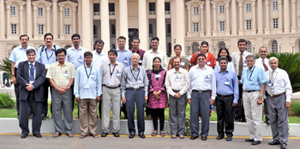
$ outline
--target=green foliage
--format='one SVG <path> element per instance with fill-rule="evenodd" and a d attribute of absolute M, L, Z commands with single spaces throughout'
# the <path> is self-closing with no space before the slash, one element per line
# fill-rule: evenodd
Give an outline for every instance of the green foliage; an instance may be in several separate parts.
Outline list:
<path fill-rule="evenodd" d="M 294 102 L 296 103 L 292 103 L 290 108 L 293 113 L 293 115 L 298 116 L 300 116 L 300 102 Z"/>
<path fill-rule="evenodd" d="M 5 93 L 0 93 L 0 108 L 4 108 L 9 109 L 7 108 L 12 108 L 16 105 L 15 104 L 10 95 L 11 94 Z"/>
<path fill-rule="evenodd" d="M 278 67 L 285 70 L 288 74 L 290 79 L 293 90 L 293 92 L 296 92 L 300 91 L 300 53 L 270 53 L 267 58 L 274 57 L 278 58 L 279 62 L 279 66 Z"/>
<path fill-rule="evenodd" d="M 3 61 L 3 65 L 0 66 L 0 70 L 8 73 L 10 78 L 11 76 L 11 61 L 7 58 L 6 58 L 1 61 Z"/>

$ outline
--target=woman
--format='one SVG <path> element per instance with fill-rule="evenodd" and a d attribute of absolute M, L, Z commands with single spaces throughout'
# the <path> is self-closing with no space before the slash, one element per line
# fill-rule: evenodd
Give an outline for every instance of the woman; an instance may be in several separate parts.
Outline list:
<path fill-rule="evenodd" d="M 193 54 L 191 60 L 190 58 L 190 62 L 192 65 L 193 66 L 197 64 L 197 62 L 196 58 L 199 53 L 202 53 L 206 55 L 206 59 L 205 63 L 209 66 L 213 68 L 214 68 L 214 67 L 216 63 L 216 59 L 214 55 L 212 53 L 208 52 L 209 48 L 209 46 L 208 42 L 204 41 L 203 41 L 200 46 L 200 52 L 197 52 Z"/>
<path fill-rule="evenodd" d="M 220 49 L 218 53 L 218 59 L 221 57 L 226 57 L 228 60 L 227 70 L 230 70 L 234 72 L 234 68 L 232 62 L 231 63 L 232 59 L 227 48 L 223 47 L 221 48 Z M 220 70 L 219 62 L 217 61 L 215 66 L 214 68 L 215 72 L 219 72 Z"/>
<path fill-rule="evenodd" d="M 164 120 L 165 122 L 164 115 L 164 110 L 167 106 L 168 102 L 167 99 L 167 95 L 165 85 L 165 80 L 166 72 L 161 66 L 161 60 L 158 56 L 153 59 L 153 69 L 148 71 L 147 74 L 149 82 L 149 93 L 148 108 L 151 109 L 151 113 L 153 120 L 154 130 L 152 134 L 153 137 L 157 135 L 158 119 L 159 117 L 160 123 L 160 133 L 161 137 L 165 137 L 164 128 Z"/>
<path fill-rule="evenodd" d="M 178 56 L 181 60 L 181 62 L 180 67 L 187 70 L 188 72 L 189 70 L 189 64 L 190 64 L 188 59 L 184 57 L 181 56 L 182 48 L 183 47 L 179 44 L 176 44 L 174 47 L 174 51 L 177 58 Z M 173 68 L 174 68 L 173 65 L 173 58 L 172 58 L 169 60 L 168 69 L 169 70 Z"/>

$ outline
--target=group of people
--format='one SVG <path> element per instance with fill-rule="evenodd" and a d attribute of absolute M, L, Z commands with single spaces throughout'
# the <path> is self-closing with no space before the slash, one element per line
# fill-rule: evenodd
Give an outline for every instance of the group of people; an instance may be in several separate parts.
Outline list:
<path fill-rule="evenodd" d="M 262 120 L 262 104 L 264 104 L 267 121 L 271 126 L 274 140 L 268 144 L 273 145 L 281 144 L 281 148 L 286 148 L 288 136 L 288 108 L 290 107 L 292 90 L 288 75 L 284 70 L 278 68 L 278 59 L 274 57 L 267 59 L 267 47 L 262 46 L 259 50 L 260 58 L 256 60 L 255 56 L 246 51 L 246 40 L 240 39 L 237 43 L 239 50 L 230 56 L 229 50 L 224 47 L 220 48 L 217 58 L 209 51 L 209 44 L 205 41 L 201 42 L 200 51 L 193 54 L 190 60 L 182 56 L 182 47 L 178 44 L 174 46 L 175 56 L 167 62 L 166 54 L 158 50 L 159 38 L 154 36 L 151 40 L 151 49 L 146 52 L 139 47 L 140 39 L 135 36 L 131 42 L 133 47 L 129 50 L 125 48 L 126 38 L 122 36 L 117 38 L 118 50 L 112 49 L 106 53 L 102 51 L 105 43 L 101 40 L 96 40 L 94 46 L 95 50 L 91 52 L 80 46 L 80 34 L 73 34 L 71 38 L 74 45 L 67 50 L 53 44 L 53 36 L 50 32 L 44 35 L 45 45 L 36 50 L 28 45 L 29 38 L 26 34 L 20 36 L 21 45 L 13 49 L 10 59 L 12 63 L 12 79 L 15 85 L 19 123 L 22 130 L 21 138 L 26 138 L 29 132 L 28 125 L 28 117 L 33 114 L 33 135 L 39 138 L 41 137 L 40 130 L 42 118 L 48 115 L 48 90 L 50 86 L 52 96 L 51 111 L 53 116 L 55 132 L 52 137 L 58 137 L 64 132 L 70 137 L 74 136 L 72 132 L 74 101 L 78 102 L 79 106 L 78 110 L 79 116 L 81 133 L 80 138 L 84 138 L 90 135 L 98 139 L 99 135 L 96 133 L 97 125 L 97 103 L 99 103 L 99 115 L 101 119 L 101 136 L 106 137 L 109 131 L 110 114 L 112 110 L 112 134 L 116 137 L 120 137 L 120 114 L 122 110 L 128 121 L 129 138 L 134 138 L 136 133 L 134 120 L 135 108 L 137 112 L 138 136 L 145 138 L 144 132 L 145 128 L 144 112 L 146 106 L 148 115 L 152 116 L 154 129 L 151 135 L 155 136 L 159 133 L 162 137 L 166 135 L 164 131 L 165 108 L 169 106 L 169 119 L 171 131 L 171 138 L 177 138 L 184 139 L 186 104 L 190 103 L 190 116 L 191 140 L 195 140 L 200 135 L 203 141 L 207 140 L 209 129 L 209 120 L 211 109 L 216 104 L 218 121 L 217 128 L 218 133 L 217 140 L 222 140 L 226 134 L 226 141 L 231 141 L 234 129 L 234 120 L 242 121 L 246 120 L 249 128 L 250 138 L 245 140 L 253 145 L 261 144 L 262 138 L 261 132 Z M 199 115 L 202 121 L 201 132 L 199 135 Z M 62 109 L 64 116 L 64 121 L 62 121 Z M 158 118 L 160 123 L 158 130 Z"/>

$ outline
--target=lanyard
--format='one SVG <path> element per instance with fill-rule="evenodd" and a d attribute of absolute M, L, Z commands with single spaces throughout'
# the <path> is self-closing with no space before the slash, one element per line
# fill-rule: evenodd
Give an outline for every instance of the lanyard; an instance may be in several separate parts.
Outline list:
<path fill-rule="evenodd" d="M 111 78 L 113 74 L 116 66 L 116 63 L 114 66 L 113 70 L 111 72 L 111 64 L 109 64 L 110 74 L 110 76 Z"/>
<path fill-rule="evenodd" d="M 247 80 L 252 81 L 251 76 L 252 78 L 252 75 L 256 67 L 254 66 L 253 70 L 251 72 L 250 77 L 247 78 L 249 79 Z M 248 73 L 247 71 L 247 76 L 249 76 Z"/>
<path fill-rule="evenodd" d="M 53 51 L 51 54 L 49 58 L 48 55 L 47 49 L 48 51 L 47 46 L 45 50 L 44 50 L 46 54 L 48 60 L 49 62 L 49 60 L 53 55 Z M 51 48 L 51 50 L 52 50 L 52 49 Z"/>
<path fill-rule="evenodd" d="M 88 75 L 87 70 L 85 64 L 84 66 L 87 78 L 89 79 L 90 75 L 92 71 L 92 66 Z"/>
<path fill-rule="evenodd" d="M 136 77 L 134 75 L 132 71 L 132 69 L 130 69 L 131 72 L 133 76 L 136 81 L 138 80 L 139 72 L 140 74 L 140 69 L 138 69 L 138 73 Z"/>

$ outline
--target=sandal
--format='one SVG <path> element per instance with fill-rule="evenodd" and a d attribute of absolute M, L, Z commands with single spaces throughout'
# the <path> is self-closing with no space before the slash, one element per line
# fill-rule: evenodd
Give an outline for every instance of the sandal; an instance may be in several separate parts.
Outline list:
<path fill-rule="evenodd" d="M 157 131 L 155 129 L 151 135 L 153 137 L 155 137 L 157 135 Z"/>
<path fill-rule="evenodd" d="M 73 138 L 74 137 L 73 133 L 68 133 L 66 134 L 69 138 Z"/>
<path fill-rule="evenodd" d="M 60 132 L 56 132 L 53 134 L 53 138 L 56 138 L 62 135 L 61 134 Z"/>
<path fill-rule="evenodd" d="M 160 133 L 161 137 L 165 137 L 166 133 L 165 135 L 164 131 L 161 131 Z"/>
<path fill-rule="evenodd" d="M 82 139 L 86 137 L 87 137 L 87 135 L 81 134 L 80 137 L 80 139 Z"/>
<path fill-rule="evenodd" d="M 95 138 L 99 138 L 99 136 L 100 135 L 96 134 L 91 135 Z"/>

